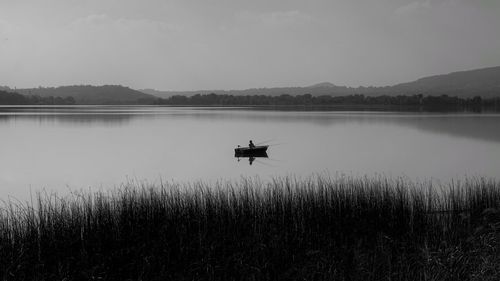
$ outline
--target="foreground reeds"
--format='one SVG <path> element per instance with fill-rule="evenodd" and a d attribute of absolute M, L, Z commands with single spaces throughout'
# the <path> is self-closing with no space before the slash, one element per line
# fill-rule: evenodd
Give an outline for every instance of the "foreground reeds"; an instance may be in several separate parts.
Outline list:
<path fill-rule="evenodd" d="M 55 196 L 39 195 L 33 204 L 6 203 L 0 213 L 0 277 L 4 280 L 491 280 L 499 280 L 500 270 L 500 182 L 472 179 L 442 187 L 424 183 L 418 184 L 399 179 L 336 177 L 320 176 L 313 179 L 280 178 L 266 184 L 256 179 L 245 179 L 240 182 L 209 185 L 202 183 L 179 185 L 170 183 L 157 186 L 129 185 L 112 192 L 80 193 L 61 199 Z"/>

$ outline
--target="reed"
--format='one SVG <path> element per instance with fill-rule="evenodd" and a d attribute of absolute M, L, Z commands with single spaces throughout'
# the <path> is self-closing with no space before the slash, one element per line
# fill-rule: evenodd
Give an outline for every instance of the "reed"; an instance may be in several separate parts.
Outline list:
<path fill-rule="evenodd" d="M 79 192 L 63 198 L 44 193 L 38 194 L 34 203 L 7 202 L 0 211 L 0 276 L 5 280 L 264 280 L 485 280 L 498 278 L 500 273 L 500 185 L 497 181 L 474 178 L 444 186 L 434 186 L 431 182 L 414 183 L 404 179 L 340 177 L 333 178 L 324 175 L 305 179 L 285 177 L 266 182 L 254 178 L 210 185 L 200 182 L 185 184 L 163 183 L 158 186 L 143 184 L 130 184 L 109 192 Z"/>

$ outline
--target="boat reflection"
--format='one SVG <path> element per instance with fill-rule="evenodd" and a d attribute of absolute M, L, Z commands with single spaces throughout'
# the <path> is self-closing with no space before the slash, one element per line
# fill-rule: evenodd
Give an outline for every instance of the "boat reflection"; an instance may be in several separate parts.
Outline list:
<path fill-rule="evenodd" d="M 235 152 L 235 158 L 237 158 L 238 162 L 243 158 L 248 158 L 249 162 L 249 165 L 252 165 L 256 158 L 268 158 L 268 156 L 267 152 L 263 151 L 264 152 L 254 152 L 250 153 L 240 152 L 242 153 Z"/>

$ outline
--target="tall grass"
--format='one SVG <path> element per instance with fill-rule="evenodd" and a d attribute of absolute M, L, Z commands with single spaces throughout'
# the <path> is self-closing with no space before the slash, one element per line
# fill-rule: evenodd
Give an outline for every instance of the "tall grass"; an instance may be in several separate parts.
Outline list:
<path fill-rule="evenodd" d="M 164 183 L 159 186 L 132 184 L 111 192 L 81 192 L 65 198 L 43 194 L 38 195 L 33 204 L 5 203 L 0 213 L 0 276 L 5 280 L 330 280 L 486 280 L 500 277 L 500 212 L 500 183 L 491 180 L 472 179 L 446 186 L 434 186 L 430 183 L 413 183 L 403 179 L 338 177 L 319 176 L 310 179 L 278 178 L 268 183 L 253 179 L 209 185 L 201 182 L 189 184 Z"/>

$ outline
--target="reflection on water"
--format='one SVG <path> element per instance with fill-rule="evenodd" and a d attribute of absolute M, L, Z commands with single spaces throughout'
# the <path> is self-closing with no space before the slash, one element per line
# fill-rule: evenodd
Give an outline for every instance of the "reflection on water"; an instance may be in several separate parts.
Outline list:
<path fill-rule="evenodd" d="M 252 165 L 254 161 L 258 158 L 269 158 L 267 152 L 255 152 L 253 153 L 235 153 L 235 156 L 233 157 L 237 158 L 238 163 L 242 159 L 248 158 L 249 165 Z"/>
<path fill-rule="evenodd" d="M 87 114 L 52 114 L 48 115 L 44 114 L 40 114 L 38 115 L 0 115 L 0 122 L 17 122 L 27 120 L 31 121 L 35 121 L 39 123 L 68 123 L 75 126 L 80 125 L 84 126 L 89 125 L 93 123 L 99 123 L 109 125 L 123 125 L 128 122 L 129 122 L 132 116 L 127 114 L 97 114 L 93 115 Z"/>
<path fill-rule="evenodd" d="M 223 180 L 258 175 L 264 178 L 290 174 L 304 176 L 315 172 L 350 173 L 360 175 L 378 173 L 394 176 L 447 179 L 471 175 L 499 177 L 500 157 L 500 115 L 492 114 L 326 111 L 287 111 L 257 110 L 241 107 L 228 108 L 129 106 L 97 106 L 7 107 L 0 107 L 0 198 L 7 194 L 22 198 L 32 189 L 37 190 L 41 188 L 63 190 L 90 187 L 114 187 L 129 179 L 194 181 L 199 180 Z M 272 139 L 276 145 L 270 147 L 271 160 L 267 155 L 251 155 L 236 157 L 234 147 L 243 140 L 259 141 Z M 240 165 L 243 161 L 251 165 Z"/>
<path fill-rule="evenodd" d="M 71 125 L 81 125 L 86 126 L 95 123 L 110 125 L 125 125 L 133 119 L 156 119 L 160 118 L 181 119 L 199 119 L 216 121 L 233 120 L 267 122 L 312 123 L 316 125 L 331 126 L 341 123 L 351 122 L 360 123 L 382 123 L 417 128 L 421 130 L 461 137 L 476 138 L 484 140 L 500 142 L 500 114 L 490 113 L 424 113 L 402 112 L 366 111 L 298 111 L 282 110 L 278 111 L 260 110 L 244 107 L 165 107 L 143 106 L 0 106 L 0 122 L 19 121 L 27 120 L 45 123 L 67 123 Z"/>

